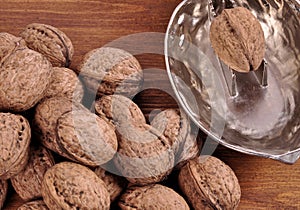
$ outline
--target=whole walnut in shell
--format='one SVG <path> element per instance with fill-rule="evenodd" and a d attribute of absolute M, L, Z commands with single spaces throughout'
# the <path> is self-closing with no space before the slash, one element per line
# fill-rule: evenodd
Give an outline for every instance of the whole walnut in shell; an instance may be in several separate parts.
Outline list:
<path fill-rule="evenodd" d="M 211 25 L 210 30 L 210 38 L 212 46 L 215 52 L 224 63 L 233 69 L 240 72 L 248 72 L 252 70 L 257 70 L 261 64 L 263 60 L 265 53 L 265 42 L 264 33 L 262 28 L 258 20 L 249 10 L 243 7 L 237 7 L 229 9 L 224 9 L 221 14 L 214 19 Z"/>
<path fill-rule="evenodd" d="M 118 143 L 116 134 L 112 125 L 103 119 L 92 113 L 88 112 L 85 110 L 73 110 L 62 115 L 58 120 L 56 129 L 58 138 L 58 142 L 62 147 L 64 151 L 65 151 L 73 157 L 79 162 L 85 165 L 92 166 L 99 166 L 107 162 L 112 159 L 117 151 Z"/>
<path fill-rule="evenodd" d="M 39 100 L 43 98 L 46 90 L 50 81 L 52 70 L 52 65 L 44 56 L 39 53 L 34 51 L 27 48 L 18 49 L 14 51 L 5 59 L 1 61 L 0 72 L 0 110 L 10 111 L 14 111 L 18 112 L 27 110 L 31 108 L 38 103 Z"/>
<path fill-rule="evenodd" d="M 130 210 L 134 209 L 139 210 L 164 209 L 168 209 L 188 210 L 190 209 L 188 205 L 184 199 L 177 193 L 173 190 L 169 188 L 162 185 L 156 184 L 140 187 L 129 187 L 126 191 L 121 197 L 119 201 L 119 207 L 123 210 Z"/>
<path fill-rule="evenodd" d="M 183 166 L 179 174 L 179 185 L 181 189 L 192 205 L 195 210 L 210 209 L 214 209 L 220 210 L 227 209 L 229 210 L 236 209 L 239 203 L 241 195 L 241 191 L 239 183 L 237 178 L 233 171 L 230 167 L 220 160 L 214 157 L 210 156 L 201 156 L 191 160 L 189 160 L 185 166 Z"/>
<path fill-rule="evenodd" d="M 59 143 L 58 141 L 57 128 L 57 121 L 63 114 L 73 110 L 86 110 L 86 112 L 90 112 L 84 106 L 77 102 L 71 100 L 65 97 L 53 97 L 51 98 L 46 98 L 39 103 L 36 108 L 35 111 L 33 125 L 34 123 L 33 130 L 36 138 L 41 141 L 42 145 L 58 154 L 71 160 L 76 161 L 76 159 L 65 151 Z"/>
<path fill-rule="evenodd" d="M 27 120 L 22 116 L 9 113 L 0 113 L 0 158 L 1 162 L 0 167 L 0 179 L 8 179 L 17 174 L 22 170 L 23 170 L 27 163 L 29 155 L 29 147 L 31 136 L 31 131 L 30 126 Z"/>
<path fill-rule="evenodd" d="M 133 130 L 127 130 L 126 127 L 120 126 L 116 131 L 118 138 L 119 148 L 114 160 L 116 167 L 127 180 L 131 183 L 138 185 L 145 185 L 158 182 L 164 180 L 171 171 L 174 165 L 174 153 L 171 148 L 171 143 L 162 135 L 156 129 L 151 126 L 146 124 L 141 125 L 136 127 L 134 131 Z"/>
<path fill-rule="evenodd" d="M 49 209 L 56 209 L 54 210 L 67 209 L 73 210 L 80 209 L 98 209 L 109 210 L 110 204 L 110 196 L 107 190 L 104 182 L 92 171 L 86 167 L 81 165 L 69 162 L 62 162 L 54 166 L 47 171 L 44 177 L 42 185 L 42 193 L 44 201 Z"/>
<path fill-rule="evenodd" d="M 141 87 L 143 80 L 143 72 L 139 63 L 137 59 L 132 55 L 126 51 L 120 49 L 108 47 L 103 47 L 101 48 L 95 49 L 89 52 L 85 55 L 83 60 L 78 69 L 79 72 L 82 77 L 85 84 L 90 91 L 96 95 L 101 96 L 106 95 L 119 94 L 124 95 L 129 97 L 134 95 L 138 93 Z"/>
<path fill-rule="evenodd" d="M 24 30 L 19 34 L 23 37 L 26 42 L 26 44 L 29 48 L 34 50 L 42 54 L 51 62 L 53 66 L 58 67 L 67 67 L 70 65 L 72 57 L 74 53 L 74 48 L 72 43 L 65 33 L 58 29 L 52 26 L 44 24 L 38 23 L 33 23 L 26 26 Z"/>

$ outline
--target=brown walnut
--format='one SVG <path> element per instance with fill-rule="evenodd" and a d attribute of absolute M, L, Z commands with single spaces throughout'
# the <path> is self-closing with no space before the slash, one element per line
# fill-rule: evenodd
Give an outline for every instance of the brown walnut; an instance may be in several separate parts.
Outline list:
<path fill-rule="evenodd" d="M 53 66 L 58 67 L 69 67 L 72 57 L 74 53 L 74 48 L 71 41 L 64 32 L 52 26 L 44 24 L 36 23 L 28 24 L 25 29 L 19 34 L 23 37 L 28 47 L 42 54 L 51 62 Z"/>
<path fill-rule="evenodd" d="M 42 185 L 42 193 L 44 201 L 49 209 L 61 210 L 66 209 L 74 210 L 79 209 L 98 209 L 109 210 L 110 204 L 110 196 L 106 188 L 105 184 L 93 171 L 86 167 L 81 165 L 69 162 L 63 162 L 55 165 L 47 171 L 44 177 Z"/>
<path fill-rule="evenodd" d="M 211 25 L 210 30 L 210 39 L 212 46 L 215 51 L 216 55 L 227 65 L 233 69 L 240 72 L 248 72 L 252 70 L 257 70 L 261 64 L 265 54 L 265 42 L 264 33 L 261 26 L 259 22 L 253 14 L 247 9 L 243 7 L 236 7 L 231 9 L 224 9 L 221 14 L 214 19 Z"/>
<path fill-rule="evenodd" d="M 233 171 L 230 167 L 220 160 L 214 157 L 210 156 L 201 156 L 191 160 L 189 160 L 185 166 L 183 166 L 179 174 L 179 185 L 181 189 L 192 205 L 195 210 L 210 209 L 225 210 L 223 209 L 229 210 L 236 209 L 239 203 L 241 195 L 241 191 L 239 183 L 237 178 Z"/>
<path fill-rule="evenodd" d="M 79 73 L 88 89 L 93 93 L 98 96 L 117 94 L 124 95 L 129 97 L 136 95 L 140 91 L 143 80 L 143 72 L 139 63 L 137 59 L 132 55 L 126 51 L 120 49 L 108 47 L 102 47 L 91 51 L 85 55 L 83 60 L 78 69 Z"/>
<path fill-rule="evenodd" d="M 0 110 L 11 111 L 16 111 L 18 112 L 27 110 L 31 108 L 39 102 L 39 100 L 43 98 L 45 94 L 45 91 L 49 85 L 52 72 L 52 65 L 44 56 L 39 53 L 34 51 L 27 48 L 18 48 L 10 54 L 6 59 L 2 60 L 0 68 Z"/>

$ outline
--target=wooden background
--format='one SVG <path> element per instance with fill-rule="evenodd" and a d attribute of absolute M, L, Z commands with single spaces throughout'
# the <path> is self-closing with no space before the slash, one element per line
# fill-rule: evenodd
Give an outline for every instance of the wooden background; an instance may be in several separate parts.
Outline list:
<path fill-rule="evenodd" d="M 107 44 L 114 40 L 125 36 L 127 42 L 122 43 L 131 50 L 140 49 L 143 53 L 137 56 L 143 68 L 148 70 L 145 83 L 146 90 L 139 94 L 135 99 L 145 114 L 149 114 L 153 109 L 163 109 L 177 106 L 176 102 L 172 97 L 172 91 L 164 70 L 163 45 L 163 34 L 166 30 L 167 24 L 174 9 L 181 2 L 178 0 L 60 0 L 0 0 L 0 32 L 8 32 L 17 35 L 23 27 L 30 23 L 35 22 L 50 24 L 61 29 L 72 39 L 75 49 L 75 54 L 72 65 L 75 69 L 85 53 L 93 49 Z M 293 165 L 288 165 L 271 160 L 242 154 L 219 146 L 214 155 L 220 158 L 233 168 L 240 182 L 242 193 L 239 209 L 300 209 L 300 161 Z M 22 202 L 18 196 L 10 192 L 4 209 L 16 209 Z M 143 36 L 128 38 L 129 35 L 143 32 L 160 32 L 149 37 Z M 165 91 L 148 88 L 157 86 Z M 158 75 L 156 69 L 160 70 Z"/>

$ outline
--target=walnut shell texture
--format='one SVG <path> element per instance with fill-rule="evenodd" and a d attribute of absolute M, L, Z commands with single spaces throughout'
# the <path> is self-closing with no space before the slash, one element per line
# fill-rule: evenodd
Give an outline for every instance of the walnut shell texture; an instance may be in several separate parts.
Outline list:
<path fill-rule="evenodd" d="M 95 170 L 96 175 L 103 180 L 107 187 L 107 189 L 110 195 L 110 199 L 112 202 L 116 200 L 124 189 L 126 188 L 127 184 L 127 180 L 123 177 L 118 176 L 114 174 L 110 173 L 106 171 L 102 168 L 101 167 L 97 167 Z"/>
<path fill-rule="evenodd" d="M 0 113 L 0 152 L 1 150 L 0 157 L 1 161 L 0 168 L 0 179 L 8 179 L 20 172 L 26 166 L 28 159 L 29 147 L 31 136 L 31 131 L 30 126 L 27 120 L 22 116 L 9 113 Z"/>
<path fill-rule="evenodd" d="M 175 154 L 177 153 L 180 148 L 181 144 L 184 142 L 186 137 L 190 131 L 190 124 L 189 120 L 183 111 L 180 112 L 179 110 L 171 109 L 166 109 L 155 116 L 151 122 L 151 125 L 161 132 L 165 137 L 169 139 L 170 143 L 171 142 L 174 149 Z"/>
<path fill-rule="evenodd" d="M 8 189 L 8 184 L 6 180 L 0 180 L 0 208 L 1 210 L 3 206 L 7 195 Z"/>
<path fill-rule="evenodd" d="M 34 127 L 33 127 L 36 138 L 38 138 L 45 147 L 58 154 L 71 160 L 76 160 L 72 156 L 65 151 L 58 142 L 57 132 L 56 127 L 57 129 L 57 122 L 60 117 L 65 113 L 73 110 L 78 108 L 80 109 L 84 109 L 83 105 L 80 104 L 73 101 L 73 103 L 70 99 L 63 97 L 53 97 L 51 98 L 47 98 L 41 101 L 37 106 L 35 110 L 34 121 Z"/>
<path fill-rule="evenodd" d="M 95 113 L 110 120 L 113 124 L 117 125 L 122 124 L 126 124 L 129 126 L 133 126 L 137 124 L 145 124 L 146 122 L 145 118 L 142 112 L 138 106 L 137 104 L 136 104 L 130 99 L 124 96 L 120 95 L 108 95 L 102 97 L 95 102 Z"/>
<path fill-rule="evenodd" d="M 139 210 L 164 209 L 169 209 L 188 210 L 190 209 L 188 205 L 182 196 L 181 196 L 172 189 L 162 185 L 156 184 L 140 187 L 129 187 L 126 191 L 121 197 L 118 204 L 122 210 L 130 210 L 134 209 Z"/>
<path fill-rule="evenodd" d="M 0 32 L 0 63 L 14 51 L 18 48 L 22 48 L 26 47 L 25 41 L 20 37 L 17 37 L 9 33 L 4 32 Z"/>
<path fill-rule="evenodd" d="M 167 138 L 168 138 L 172 145 L 174 151 L 175 157 L 175 164 L 177 169 L 184 165 L 186 160 L 193 158 L 200 154 L 200 150 L 201 148 L 199 143 L 197 139 L 197 134 L 194 132 L 198 132 L 198 128 L 195 129 L 193 128 L 189 119 L 183 110 L 173 109 L 167 109 L 160 112 L 152 119 L 151 124 L 154 127 L 159 131 Z"/>
<path fill-rule="evenodd" d="M 51 62 L 53 66 L 58 67 L 67 67 L 70 65 L 72 57 L 74 53 L 74 48 L 72 43 L 65 33 L 58 29 L 52 26 L 44 24 L 38 23 L 33 23 L 26 26 L 24 30 L 19 34 L 23 37 L 26 43 L 29 48 L 41 53 Z"/>
<path fill-rule="evenodd" d="M 116 167 L 127 180 L 132 183 L 138 185 L 146 185 L 151 183 L 155 183 L 164 180 L 171 171 L 174 165 L 174 154 L 171 148 L 170 142 L 154 128 L 146 124 L 143 124 L 136 128 L 134 131 L 126 129 L 128 127 L 121 127 L 117 131 L 119 147 L 118 146 L 118 151 L 114 159 Z M 120 129 L 122 131 L 119 133 Z"/>
<path fill-rule="evenodd" d="M 230 210 L 232 209 L 236 209 L 239 203 L 241 195 L 241 191 L 240 186 L 238 180 L 233 171 L 230 167 L 220 160 L 214 157 L 210 156 L 201 156 L 199 157 L 188 161 L 188 162 L 181 170 L 179 174 L 179 185 L 181 189 L 192 205 L 195 210 L 210 209 L 216 209 L 221 210 L 226 209 Z"/>
<path fill-rule="evenodd" d="M 27 201 L 35 199 L 42 197 L 41 192 L 41 185 L 45 172 L 54 165 L 54 160 L 51 153 L 46 149 L 42 147 L 37 148 L 31 148 L 30 153 L 30 157 L 28 162 L 25 168 L 19 173 L 15 176 L 11 178 L 11 182 L 14 188 L 17 193 L 23 200 Z"/>
<path fill-rule="evenodd" d="M 44 201 L 49 209 L 61 210 L 62 209 L 74 210 L 79 209 L 98 209 L 109 210 L 110 206 L 110 196 L 106 188 L 105 184 L 93 171 L 84 166 L 77 164 L 69 162 L 64 162 L 57 164 L 48 170 L 45 175 L 42 185 L 42 193 Z"/>
<path fill-rule="evenodd" d="M 57 132 L 59 144 L 70 154 L 78 161 L 84 165 L 95 166 L 99 166 L 107 162 L 112 159 L 117 151 L 118 142 L 117 141 L 117 137 L 115 133 L 114 128 L 111 124 L 94 114 L 83 110 L 74 110 L 64 114 L 58 119 L 57 124 Z"/>
<path fill-rule="evenodd" d="M 101 48 L 95 49 L 89 52 L 85 55 L 83 60 L 78 69 L 81 76 L 83 76 L 83 80 L 89 90 L 99 96 L 117 94 L 124 95 L 129 97 L 137 94 L 141 88 L 143 80 L 143 72 L 139 63 L 137 59 L 132 55 L 126 51 L 121 49 L 114 48 L 108 47 L 103 47 Z"/>
<path fill-rule="evenodd" d="M 0 67 L 0 110 L 21 112 L 31 108 L 38 103 L 38 101 L 44 97 L 44 93 L 50 82 L 52 66 L 50 62 L 43 56 L 39 53 L 29 49 L 25 48 L 14 51 L 10 56 L 5 59 Z"/>
<path fill-rule="evenodd" d="M 36 201 L 31 201 L 26 203 L 19 207 L 18 208 L 17 210 L 49 210 L 49 209 L 46 205 L 43 200 L 34 200 Z"/>
<path fill-rule="evenodd" d="M 81 102 L 83 98 L 84 94 L 84 90 L 83 85 L 79 79 L 74 71 L 70 69 L 61 67 L 54 67 L 52 71 L 52 76 L 50 84 L 46 91 L 45 97 L 65 97 L 75 101 Z"/>
<path fill-rule="evenodd" d="M 231 9 L 224 9 L 221 14 L 214 19 L 211 25 L 210 30 L 210 38 L 212 46 L 219 58 L 227 65 L 233 69 L 240 72 L 248 72 L 252 70 L 257 70 L 261 64 L 265 54 L 265 42 L 264 33 L 262 28 L 258 20 L 249 10 L 243 7 L 236 7 Z"/>

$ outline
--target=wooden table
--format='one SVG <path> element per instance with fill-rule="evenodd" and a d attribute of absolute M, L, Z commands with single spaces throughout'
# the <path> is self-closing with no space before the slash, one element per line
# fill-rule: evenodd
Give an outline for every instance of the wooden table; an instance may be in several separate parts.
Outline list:
<path fill-rule="evenodd" d="M 177 107 L 177 103 L 172 97 L 172 91 L 166 75 L 163 54 L 163 35 L 165 31 L 170 17 L 179 0 L 82 0 L 1 0 L 0 7 L 0 32 L 5 31 L 17 35 L 23 27 L 30 23 L 35 22 L 50 24 L 63 30 L 72 40 L 75 47 L 75 54 L 71 68 L 76 68 L 85 53 L 95 48 L 100 47 L 124 36 L 128 42 L 119 42 L 124 48 L 139 49 L 142 53 L 137 56 L 142 66 L 148 73 L 145 83 L 147 88 L 134 99 L 141 107 L 146 116 L 154 109 L 164 109 L 170 107 Z M 271 160 L 242 154 L 219 146 L 214 155 L 226 162 L 236 173 L 241 185 L 242 195 L 239 209 L 300 209 L 300 162 L 293 165 L 287 165 Z M 23 201 L 11 191 L 7 200 L 5 209 L 16 209 Z M 134 42 L 130 43 L 128 36 L 142 32 L 151 37 L 136 36 L 132 37 Z M 151 88 L 158 84 L 163 91 Z M 153 74 L 158 68 L 160 76 Z M 159 32 L 150 34 L 147 32 Z"/>

